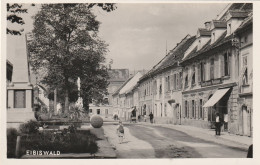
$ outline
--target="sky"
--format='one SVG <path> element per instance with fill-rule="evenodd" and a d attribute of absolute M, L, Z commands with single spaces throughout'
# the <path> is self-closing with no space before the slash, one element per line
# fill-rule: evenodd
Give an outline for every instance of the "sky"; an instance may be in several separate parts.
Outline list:
<path fill-rule="evenodd" d="M 102 12 L 100 9 L 97 13 L 97 19 L 102 22 L 100 29 L 100 37 L 106 41 L 109 45 L 109 51 L 108 58 L 113 59 L 113 63 L 112 68 L 116 69 L 119 68 L 128 68 L 131 70 L 151 69 L 155 65 L 166 55 L 166 46 L 168 51 L 176 46 L 176 44 L 182 40 L 187 34 L 196 35 L 198 28 L 204 28 L 204 22 L 217 18 L 215 17 L 228 5 L 223 3 L 217 4 L 117 4 L 117 8 L 115 11 L 108 13 Z"/>
<path fill-rule="evenodd" d="M 205 4 L 196 3 L 198 4 L 186 3 L 148 3 L 144 4 L 140 3 L 122 3 L 117 5 L 116 3 L 117 9 L 111 12 L 106 12 L 99 8 L 95 8 L 94 12 L 98 19 L 101 23 L 99 31 L 99 36 L 108 44 L 109 44 L 107 57 L 108 61 L 111 59 L 113 60 L 112 69 L 128 69 L 132 71 L 135 70 L 149 70 L 161 60 L 166 54 L 166 49 L 169 51 L 175 47 L 177 43 L 181 41 L 187 34 L 196 35 L 198 28 L 204 28 L 204 22 L 209 21 L 216 18 L 216 17 L 227 5 L 227 3 L 213 3 Z M 25 23 L 22 28 L 27 32 L 31 31 L 33 27 L 33 20 L 31 17 L 37 12 L 38 8 L 28 6 L 28 14 L 23 16 Z M 9 24 L 6 26 L 14 26 Z"/>

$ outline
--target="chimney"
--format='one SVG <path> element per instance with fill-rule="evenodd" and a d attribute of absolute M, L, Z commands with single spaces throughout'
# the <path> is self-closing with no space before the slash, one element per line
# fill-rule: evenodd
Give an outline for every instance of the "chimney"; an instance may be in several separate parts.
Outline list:
<path fill-rule="evenodd" d="M 208 21 L 203 24 L 205 24 L 205 28 L 208 30 L 210 30 L 210 26 L 211 22 L 209 21 Z"/>

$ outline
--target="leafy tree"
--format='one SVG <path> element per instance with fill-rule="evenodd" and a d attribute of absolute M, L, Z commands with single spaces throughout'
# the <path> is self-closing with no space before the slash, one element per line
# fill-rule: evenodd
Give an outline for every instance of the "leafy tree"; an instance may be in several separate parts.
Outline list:
<path fill-rule="evenodd" d="M 28 11 L 28 9 L 25 9 L 22 4 L 13 3 L 15 4 L 13 4 L 7 3 L 7 20 L 11 22 L 12 23 L 16 23 L 20 25 L 26 24 L 25 23 L 23 19 L 20 15 L 20 14 L 27 13 Z M 19 30 L 14 30 L 7 28 L 6 31 L 7 34 L 16 35 L 21 35 L 21 32 L 23 32 L 23 29 Z M 35 4 L 31 4 L 31 6 L 35 6 Z"/>
<path fill-rule="evenodd" d="M 107 45 L 98 36 L 98 31 L 100 22 L 97 21 L 95 16 L 92 11 L 92 7 L 96 5 L 109 12 L 115 9 L 114 4 L 44 4 L 34 18 L 34 28 L 32 32 L 32 39 L 29 43 L 29 50 L 31 53 L 30 61 L 32 66 L 35 71 L 44 69 L 48 73 L 42 78 L 42 83 L 46 84 L 53 89 L 59 88 L 63 91 L 65 100 L 65 113 L 67 113 L 69 108 L 69 94 L 70 92 L 78 77 L 82 78 L 81 79 L 83 100 L 87 100 L 85 106 L 94 98 L 100 98 L 106 91 L 105 87 L 107 87 L 107 76 L 106 69 L 102 64 L 105 60 L 105 55 L 107 51 Z"/>

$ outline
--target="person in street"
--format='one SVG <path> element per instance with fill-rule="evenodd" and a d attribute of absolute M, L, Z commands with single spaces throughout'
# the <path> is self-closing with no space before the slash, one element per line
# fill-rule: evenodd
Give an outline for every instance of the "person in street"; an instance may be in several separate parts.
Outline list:
<path fill-rule="evenodd" d="M 123 141 L 124 135 L 124 128 L 122 122 L 123 121 L 119 121 L 119 124 L 117 128 L 117 132 L 119 139 L 119 143 L 120 145 Z"/>
<path fill-rule="evenodd" d="M 216 125 L 215 123 L 216 131 L 216 135 L 219 135 L 220 137 L 220 127 L 221 125 L 220 120 L 219 113 L 216 113 Z"/>
<path fill-rule="evenodd" d="M 151 111 L 149 115 L 150 119 L 150 122 L 153 123 L 153 119 L 154 117 Z"/>

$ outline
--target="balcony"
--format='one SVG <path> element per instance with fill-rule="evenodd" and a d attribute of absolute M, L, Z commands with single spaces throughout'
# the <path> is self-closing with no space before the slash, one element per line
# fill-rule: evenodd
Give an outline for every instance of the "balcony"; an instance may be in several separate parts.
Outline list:
<path fill-rule="evenodd" d="M 222 79 L 223 78 L 216 78 L 218 79 L 214 79 L 206 81 L 201 82 L 201 87 L 211 86 L 214 85 L 221 84 L 223 82 Z"/>

